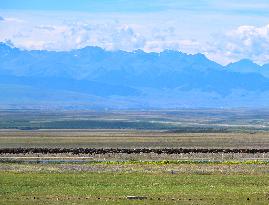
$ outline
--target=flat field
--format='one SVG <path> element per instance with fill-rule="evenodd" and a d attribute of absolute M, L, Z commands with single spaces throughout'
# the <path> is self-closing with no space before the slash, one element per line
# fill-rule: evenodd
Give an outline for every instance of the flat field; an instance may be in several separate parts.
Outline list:
<path fill-rule="evenodd" d="M 195 110 L 155 111 L 147 112 L 143 111 L 101 112 L 79 111 L 67 111 L 53 112 L 30 110 L 20 111 L 12 110 L 0 111 L 0 150 L 21 150 L 21 152 L 0 152 L 0 204 L 120 204 L 269 204 L 269 110 L 257 110 L 251 111 L 243 110 Z M 80 152 L 74 154 L 73 150 L 83 150 L 78 148 L 105 149 L 146 149 L 151 150 L 183 149 L 246 149 L 242 152 L 229 152 L 197 153 L 193 152 L 176 154 L 165 154 L 156 152 L 116 153 L 98 153 L 92 154 Z M 31 148 L 38 150 L 65 150 L 71 150 L 67 152 L 33 152 Z M 245 151 L 253 149 L 259 150 L 254 153 Z"/>
<path fill-rule="evenodd" d="M 258 109 L 254 110 L 244 109 L 181 109 L 175 110 L 129 111 L 118 110 L 102 111 L 82 111 L 68 110 L 64 111 L 54 110 L 0 110 L 0 129 L 38 130 L 39 129 L 122 129 L 147 130 L 167 130 L 179 133 L 212 133 L 216 132 L 220 133 L 239 132 L 248 132 L 269 131 L 269 109 Z"/>
<path fill-rule="evenodd" d="M 152 131 L 130 130 L 40 130 L 34 131 L 0 130 L 0 148 L 32 147 L 67 148 L 145 148 L 269 148 L 269 132 L 245 133 L 176 133 L 165 131 Z"/>
<path fill-rule="evenodd" d="M 264 164 L 175 164 L 162 165 L 158 164 L 128 163 L 122 164 L 68 164 L 21 164 L 3 163 L 0 167 L 0 204 L 180 204 L 268 204 L 269 200 L 269 174 L 268 165 Z M 139 199 L 129 199 L 128 196 L 135 196 Z"/>

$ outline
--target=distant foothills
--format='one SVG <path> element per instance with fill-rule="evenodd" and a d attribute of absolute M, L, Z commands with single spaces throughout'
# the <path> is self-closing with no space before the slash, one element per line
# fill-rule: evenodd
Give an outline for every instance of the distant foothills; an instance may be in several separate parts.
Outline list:
<path fill-rule="evenodd" d="M 81 49 L 62 52 L 39 50 L 28 51 L 12 47 L 4 43 L 0 43 L 0 108 L 50 108 L 83 109 L 132 109 L 199 108 L 205 107 L 220 108 L 248 107 L 253 108 L 269 106 L 269 63 L 262 66 L 256 64 L 249 60 L 244 60 L 224 66 L 210 60 L 202 54 L 191 55 L 176 51 L 167 50 L 160 53 L 146 53 L 140 50 L 131 52 L 119 51 L 107 51 L 97 47 L 86 47 Z"/>

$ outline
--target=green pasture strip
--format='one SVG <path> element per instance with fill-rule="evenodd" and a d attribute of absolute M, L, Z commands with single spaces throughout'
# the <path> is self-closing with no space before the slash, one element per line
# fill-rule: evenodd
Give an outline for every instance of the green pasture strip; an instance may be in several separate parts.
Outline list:
<path fill-rule="evenodd" d="M 188 203 L 193 204 L 245 204 L 249 201 L 255 204 L 266 204 L 269 202 L 268 198 L 269 188 L 269 174 L 260 174 L 256 175 L 250 174 L 238 174 L 226 175 L 216 174 L 210 175 L 184 174 L 176 175 L 165 173 L 128 173 L 122 172 L 100 173 L 43 173 L 29 172 L 21 173 L 0 171 L 0 204 L 69 204 L 69 202 L 76 201 L 75 204 L 89 204 L 94 203 L 102 204 L 106 203 L 111 204 L 125 204 L 131 201 L 125 198 L 128 196 L 143 196 L 147 197 L 143 203 L 148 204 L 173 203 L 181 201 L 181 204 Z"/>
<path fill-rule="evenodd" d="M 269 161 L 257 160 L 236 161 L 217 161 L 203 160 L 199 161 L 193 160 L 171 160 L 145 161 L 134 161 L 130 160 L 128 161 L 96 161 L 88 162 L 86 163 L 90 163 L 113 164 L 144 164 L 157 165 L 176 164 L 225 164 L 230 165 L 235 164 L 269 164 Z"/>

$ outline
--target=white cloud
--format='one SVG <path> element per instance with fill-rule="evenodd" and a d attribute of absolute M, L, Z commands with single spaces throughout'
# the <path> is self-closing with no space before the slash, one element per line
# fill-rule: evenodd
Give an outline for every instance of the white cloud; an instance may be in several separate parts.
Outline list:
<path fill-rule="evenodd" d="M 23 21 L 21 22 L 16 21 L 12 22 L 7 22 L 0 24 L 0 29 L 5 27 L 5 32 L 0 34 L 0 41 L 11 40 L 15 46 L 25 49 L 68 50 L 82 48 L 86 46 L 98 46 L 110 50 L 122 50 L 129 51 L 141 49 L 147 52 L 159 52 L 167 49 L 184 51 L 190 53 L 195 53 L 199 45 L 198 41 L 186 39 L 180 39 L 174 27 L 170 26 L 161 28 L 157 27 L 153 27 L 148 29 L 139 24 L 132 24 L 120 23 L 116 21 L 97 23 L 91 23 L 83 21 L 67 22 L 55 24 L 34 24 L 30 22 Z"/>
<path fill-rule="evenodd" d="M 249 26 L 243 25 L 233 30 L 228 32 L 217 40 L 212 49 L 209 53 L 210 57 L 224 63 L 229 63 L 227 62 L 235 61 L 246 58 L 250 59 L 260 64 L 267 63 L 269 62 L 269 24 L 261 27 Z"/>
<path fill-rule="evenodd" d="M 4 41 L 5 39 L 9 39 L 17 46 L 26 49 L 37 49 L 60 50 L 67 50 L 81 48 L 87 46 L 99 46 L 111 50 L 119 49 L 128 50 L 132 50 L 142 48 L 144 47 L 145 41 L 144 36 L 141 35 L 131 27 L 127 25 L 122 25 L 117 23 L 109 24 L 92 24 L 80 22 L 73 23 L 69 23 L 58 25 L 43 25 L 21 24 L 16 26 L 20 29 L 13 29 L 16 27 L 6 27 L 6 25 L 2 24 L 3 29 L 5 26 L 5 32 L 0 34 L 0 41 Z"/>

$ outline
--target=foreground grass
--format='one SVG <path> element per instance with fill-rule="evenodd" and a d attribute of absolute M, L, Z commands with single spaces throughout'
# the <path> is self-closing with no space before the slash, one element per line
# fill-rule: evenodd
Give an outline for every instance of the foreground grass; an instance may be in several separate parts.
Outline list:
<path fill-rule="evenodd" d="M 223 175 L 218 173 L 209 175 L 197 174 L 147 173 L 105 172 L 99 173 L 95 172 L 61 173 L 52 173 L 30 172 L 22 173 L 6 171 L 0 171 L 0 204 L 123 204 L 130 203 L 134 204 L 138 203 L 149 204 L 171 204 L 169 203 L 191 204 L 268 204 L 269 190 L 269 174 L 238 174 Z M 125 198 L 130 195 L 141 196 L 146 196 L 148 199 L 140 200 L 129 200 Z"/>

